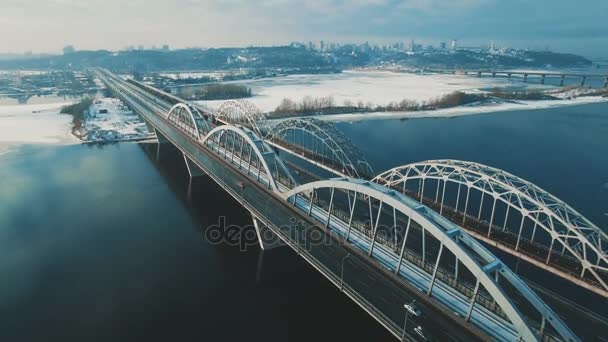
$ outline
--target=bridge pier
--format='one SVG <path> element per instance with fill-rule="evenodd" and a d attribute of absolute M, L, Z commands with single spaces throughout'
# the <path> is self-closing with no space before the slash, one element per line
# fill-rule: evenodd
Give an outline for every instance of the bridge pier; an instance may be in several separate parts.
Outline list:
<path fill-rule="evenodd" d="M 604 78 L 604 82 L 603 86 L 604 88 L 608 88 L 608 77 L 606 77 Z"/>
<path fill-rule="evenodd" d="M 566 75 L 561 75 L 560 84 L 560 86 L 564 86 L 565 76 Z"/>
<path fill-rule="evenodd" d="M 495 78 L 496 76 L 496 72 L 492 72 L 492 78 Z"/>
<path fill-rule="evenodd" d="M 183 154 L 183 155 L 185 162 L 190 178 L 191 179 L 192 179 L 196 177 L 205 176 L 206 174 L 203 170 L 198 167 L 195 163 L 190 160 L 191 159 L 185 155 L 187 154 Z"/>
<path fill-rule="evenodd" d="M 477 76 L 480 77 L 482 76 L 482 72 L 480 70 L 478 73 L 477 71 Z"/>
<path fill-rule="evenodd" d="M 163 134 L 159 132 L 156 128 L 152 127 L 151 131 L 154 132 L 157 139 L 160 145 L 161 144 L 170 143 L 170 142 Z M 146 121 L 146 123 L 149 128 L 151 127 Z"/>
<path fill-rule="evenodd" d="M 528 76 L 528 74 L 524 74 L 524 82 L 527 82 Z"/>
<path fill-rule="evenodd" d="M 507 78 L 510 80 L 512 76 L 512 73 L 507 73 Z"/>
<path fill-rule="evenodd" d="M 266 226 L 260 223 L 256 217 L 252 215 L 252 218 L 258 239 L 259 244 L 261 249 L 265 251 L 266 250 L 270 250 L 275 248 L 284 246 L 284 244 L 279 237 L 275 234 Z"/>
<path fill-rule="evenodd" d="M 545 84 L 545 80 L 546 76 L 547 75 L 543 74 L 541 76 L 541 84 Z"/>
<path fill-rule="evenodd" d="M 586 80 L 586 76 L 582 76 L 581 81 L 580 87 L 581 86 L 582 88 L 585 84 Z"/>

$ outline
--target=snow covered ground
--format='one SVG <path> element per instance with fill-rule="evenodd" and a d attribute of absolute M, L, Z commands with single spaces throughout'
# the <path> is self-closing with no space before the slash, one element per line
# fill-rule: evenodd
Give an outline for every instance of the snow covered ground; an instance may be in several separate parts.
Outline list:
<path fill-rule="evenodd" d="M 426 75 L 380 71 L 346 71 L 340 74 L 296 75 L 266 79 L 261 79 L 249 81 L 235 81 L 231 82 L 251 87 L 255 96 L 247 100 L 253 103 L 265 112 L 274 110 L 284 97 L 296 101 L 301 101 L 305 96 L 318 97 L 333 96 L 336 104 L 341 106 L 346 99 L 356 104 L 361 100 L 364 104 L 385 105 L 394 101 L 398 102 L 404 99 L 422 102 L 456 91 L 474 92 L 484 88 L 503 87 L 512 84 L 507 79 L 495 78 L 482 78 L 460 75 L 442 75 L 438 74 Z M 219 107 L 224 101 L 205 101 L 201 103 L 213 108 Z"/>
<path fill-rule="evenodd" d="M 10 150 L 15 146 L 26 144 L 69 144 L 79 142 L 71 133 L 71 126 L 72 116 L 59 114 L 61 107 L 68 103 L 52 103 L 50 104 L 38 104 L 14 105 L 0 106 L 0 155 Z"/>
<path fill-rule="evenodd" d="M 273 111 L 285 97 L 295 101 L 301 101 L 305 96 L 320 97 L 333 96 L 336 105 L 341 105 L 347 100 L 355 104 L 360 101 L 365 104 L 382 105 L 407 99 L 421 103 L 437 98 L 455 91 L 462 91 L 476 93 L 496 87 L 516 86 L 526 89 L 543 90 L 560 89 L 556 86 L 525 83 L 517 80 L 509 80 L 505 78 L 483 78 L 461 75 L 431 74 L 425 75 L 384 71 L 346 71 L 340 74 L 298 75 L 248 81 L 232 81 L 252 88 L 255 96 L 246 100 L 253 103 L 264 112 Z M 329 115 L 319 116 L 325 120 L 344 121 L 396 118 L 446 117 L 515 110 L 544 108 L 607 101 L 598 97 L 581 97 L 574 99 L 567 98 L 576 91 L 560 96 L 565 100 L 553 101 L 524 101 L 497 103 L 429 111 L 364 113 Z M 203 106 L 215 110 L 225 101 L 197 101 Z"/>
<path fill-rule="evenodd" d="M 146 138 L 150 136 L 150 134 L 145 123 L 118 99 L 114 98 L 99 98 L 94 100 L 89 109 L 89 113 L 85 117 L 85 123 L 81 132 L 84 134 L 87 141 L 109 141 L 126 140 Z"/>

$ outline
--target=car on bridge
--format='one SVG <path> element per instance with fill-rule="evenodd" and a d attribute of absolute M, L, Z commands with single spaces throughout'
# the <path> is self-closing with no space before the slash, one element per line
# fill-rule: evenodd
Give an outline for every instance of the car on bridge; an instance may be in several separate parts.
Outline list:
<path fill-rule="evenodd" d="M 408 304 L 404 304 L 404 308 L 412 315 L 416 317 L 420 317 L 422 314 L 422 313 L 421 309 L 417 307 L 414 303 L 414 301 L 412 301 L 412 302 Z"/>
<path fill-rule="evenodd" d="M 418 327 L 414 328 L 414 332 L 415 332 L 417 336 L 416 337 L 420 339 L 418 340 L 425 341 L 430 341 L 430 336 L 426 333 L 422 327 L 423 326 L 416 326 Z"/>

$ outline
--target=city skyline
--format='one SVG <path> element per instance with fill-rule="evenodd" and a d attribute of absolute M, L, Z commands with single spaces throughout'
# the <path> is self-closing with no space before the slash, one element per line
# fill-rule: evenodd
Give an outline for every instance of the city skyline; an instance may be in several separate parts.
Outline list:
<path fill-rule="evenodd" d="M 373 43 L 406 42 L 413 39 L 426 45 L 458 39 L 466 45 L 487 46 L 494 40 L 498 46 L 539 49 L 549 47 L 555 51 L 575 53 L 592 57 L 608 57 L 608 34 L 602 17 L 608 8 L 608 4 L 594 0 L 583 5 L 567 2 L 556 3 L 545 0 L 529 3 L 520 0 L 502 3 L 493 0 L 423 1 L 413 0 L 397 1 L 383 0 L 361 1 L 318 0 L 304 3 L 288 0 L 268 0 L 257 3 L 241 0 L 218 1 L 180 0 L 173 3 L 135 0 L 126 4 L 115 0 L 78 2 L 71 0 L 52 0 L 41 3 L 31 0 L 10 0 L 4 4 L 0 20 L 0 26 L 4 32 L 11 32 L 0 47 L 0 53 L 22 53 L 30 50 L 36 53 L 59 53 L 64 46 L 73 45 L 78 49 L 89 50 L 100 49 L 119 50 L 129 46 L 161 46 L 168 43 L 172 48 L 281 45 L 296 41 L 306 42 L 323 40 L 340 43 Z"/>

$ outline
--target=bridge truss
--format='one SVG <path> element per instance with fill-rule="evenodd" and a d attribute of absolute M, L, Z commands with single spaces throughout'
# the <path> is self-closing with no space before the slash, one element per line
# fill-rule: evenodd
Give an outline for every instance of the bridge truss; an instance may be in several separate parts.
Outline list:
<path fill-rule="evenodd" d="M 246 170 L 248 176 L 255 177 L 258 182 L 263 182 L 274 191 L 279 193 L 297 185 L 297 183 L 283 162 L 270 146 L 261 139 L 252 131 L 245 127 L 240 127 L 229 125 L 223 125 L 215 128 L 208 133 L 205 137 L 201 139 L 201 143 L 206 145 L 211 149 L 235 165 L 240 169 Z"/>
<path fill-rule="evenodd" d="M 459 227 L 416 201 L 392 189 L 360 179 L 336 178 L 301 185 L 283 194 L 285 200 L 304 212 L 391 271 L 412 285 L 438 300 L 450 310 L 486 331 L 498 340 L 514 340 L 537 341 L 549 335 L 565 341 L 579 340 L 551 309 L 516 275 L 488 250 Z"/>
<path fill-rule="evenodd" d="M 250 102 L 242 100 L 230 100 L 223 103 L 213 115 L 214 118 L 226 124 L 231 124 L 244 126 L 250 129 L 259 137 L 263 137 L 259 124 L 265 122 L 266 116 L 257 107 Z"/>
<path fill-rule="evenodd" d="M 211 128 L 205 117 L 195 108 L 189 104 L 179 103 L 173 106 L 169 111 L 167 115 L 168 120 L 175 124 L 179 128 L 185 131 L 190 135 L 198 139 L 205 134 L 211 131 Z"/>
<path fill-rule="evenodd" d="M 558 275 L 576 277 L 582 285 L 605 296 L 608 292 L 608 235 L 570 206 L 534 184 L 504 171 L 477 163 L 454 160 L 431 160 L 397 167 L 378 175 L 373 181 L 398 190 L 404 194 L 417 198 L 451 220 L 468 229 L 476 236 L 498 242 L 514 254 L 524 256 L 539 266 L 545 265 L 557 271 Z M 426 190 L 431 186 L 431 194 Z"/>
<path fill-rule="evenodd" d="M 332 124 L 321 120 L 310 118 L 287 119 L 274 126 L 266 133 L 265 139 L 299 155 L 326 166 L 348 177 L 371 179 L 374 173 L 364 154 L 353 144 L 351 140 L 347 137 Z"/>

